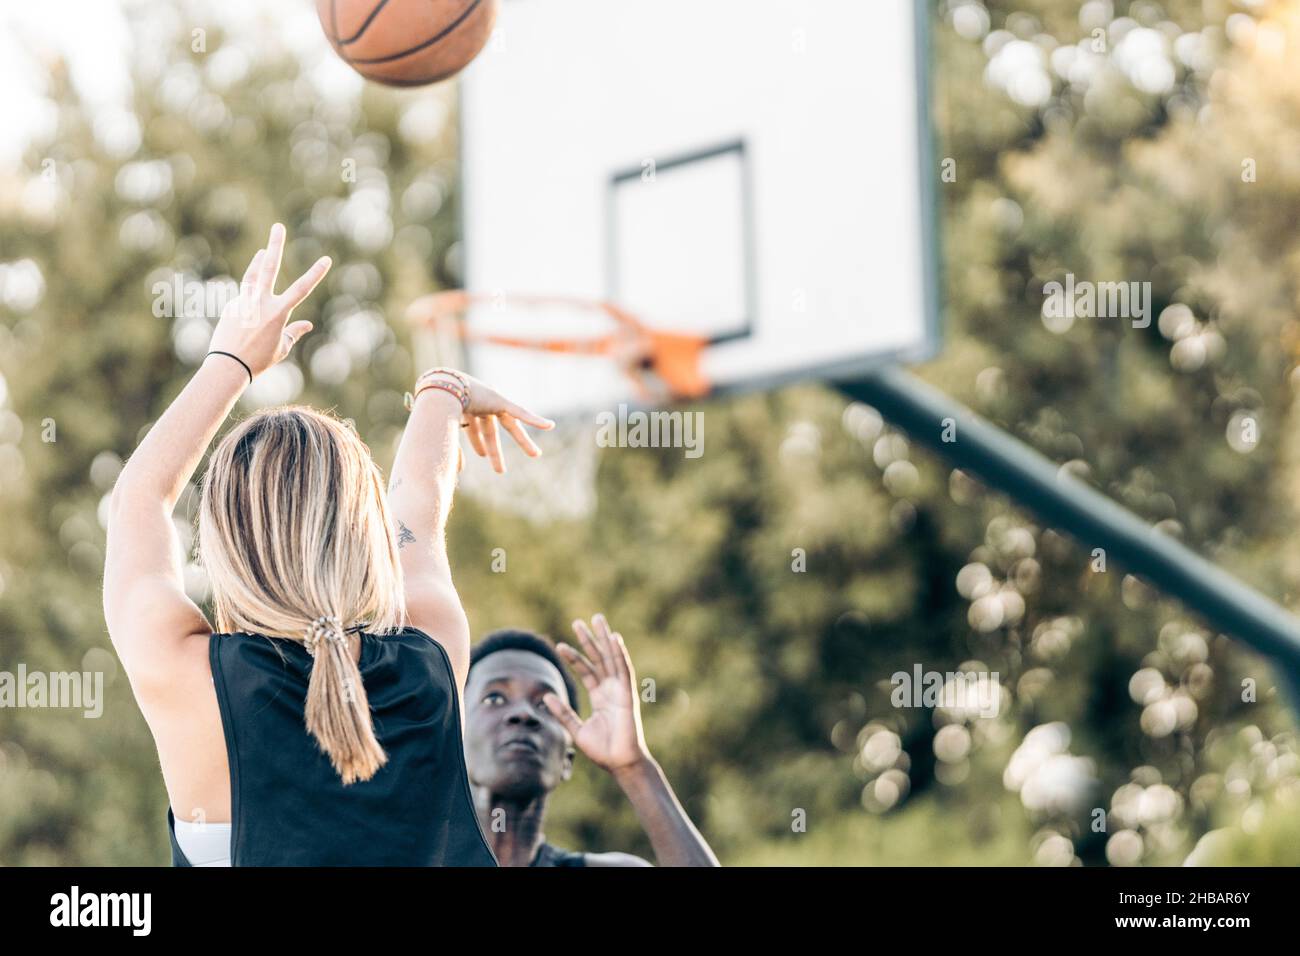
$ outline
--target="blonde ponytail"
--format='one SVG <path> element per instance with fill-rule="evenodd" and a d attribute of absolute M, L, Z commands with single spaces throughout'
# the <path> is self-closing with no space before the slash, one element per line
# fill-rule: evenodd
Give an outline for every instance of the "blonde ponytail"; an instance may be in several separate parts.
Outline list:
<path fill-rule="evenodd" d="M 340 620 L 332 616 L 322 616 L 312 623 L 303 642 L 313 661 L 305 708 L 306 726 L 330 761 L 345 785 L 371 778 L 388 760 L 375 735 L 368 702 L 357 661 L 352 656 L 349 642 Z"/>
<path fill-rule="evenodd" d="M 217 627 L 223 633 L 241 632 L 302 641 L 313 657 L 304 716 L 306 727 L 346 785 L 371 778 L 388 760 L 376 737 L 357 661 L 353 658 L 345 626 L 365 621 L 367 633 L 382 635 L 399 631 L 405 622 L 403 577 L 382 479 L 367 450 L 354 431 L 329 415 L 302 406 L 260 411 L 231 430 L 214 452 L 204 479 L 199 518 L 199 551 L 210 580 Z"/>

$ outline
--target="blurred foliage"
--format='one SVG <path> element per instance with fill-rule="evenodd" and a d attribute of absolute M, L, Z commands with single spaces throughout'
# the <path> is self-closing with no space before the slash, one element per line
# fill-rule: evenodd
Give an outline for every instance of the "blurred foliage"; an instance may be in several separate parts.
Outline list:
<path fill-rule="evenodd" d="M 822 387 L 807 386 L 704 405 L 708 453 L 693 461 L 660 449 L 601 451 L 594 513 L 581 520 L 525 520 L 466 490 L 450 527 L 453 567 L 476 633 L 513 623 L 564 636 L 571 618 L 602 609 L 627 637 L 640 676 L 656 683 L 645 717 L 649 743 L 723 862 L 741 864 L 1299 863 L 1300 755 L 1284 693 L 1266 663 L 1130 577 L 907 442 L 872 411 Z M 67 711 L 0 711 L 0 864 L 165 862 L 164 794 L 150 738 L 106 639 L 99 602 L 103 503 L 122 461 L 195 367 L 215 314 L 202 308 L 158 316 L 159 291 L 181 275 L 183 289 L 236 274 L 276 218 L 289 225 L 288 272 L 328 252 L 338 265 L 302 314 L 318 324 L 294 361 L 258 382 L 244 406 L 294 400 L 335 408 L 353 420 L 385 467 L 404 419 L 400 395 L 417 370 L 416 346 L 400 317 L 407 301 L 457 276 L 454 99 L 450 89 L 323 96 L 309 71 L 269 36 L 228 38 L 210 29 L 205 53 L 192 52 L 190 24 L 208 22 L 198 2 L 138 12 L 162 54 L 140 58 L 131 112 L 89 110 L 54 65 L 48 95 L 59 111 L 57 135 L 32 147 L 25 170 L 0 175 L 0 669 L 105 671 L 108 700 L 98 721 Z M 938 150 L 957 173 L 943 183 L 947 343 L 922 376 L 1265 593 L 1294 607 L 1300 547 L 1288 534 L 1300 502 L 1300 442 L 1292 438 L 1300 191 L 1300 83 L 1287 63 L 1300 38 L 1296 4 L 1235 6 L 1226 0 L 966 2 L 934 5 Z M 584 763 L 553 805 L 547 837 L 574 848 L 650 851 L 615 784 Z M 927 671 L 996 671 L 1002 680 L 997 717 L 890 706 L 890 675 L 920 665 Z M 1145 329 L 1119 319 L 1044 320 L 1044 284 L 1064 278 L 1151 283 L 1153 323 Z M 192 493 L 177 518 L 187 552 L 192 547 Z M 203 571 L 190 563 L 186 580 L 202 599 Z M 493 573 L 496 548 L 508 553 L 508 573 Z"/>

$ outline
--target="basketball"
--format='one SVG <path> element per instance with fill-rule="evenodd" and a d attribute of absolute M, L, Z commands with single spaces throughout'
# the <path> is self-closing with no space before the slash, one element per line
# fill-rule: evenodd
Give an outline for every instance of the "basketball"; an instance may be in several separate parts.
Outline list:
<path fill-rule="evenodd" d="M 317 12 L 327 37 L 339 56 L 366 79 L 392 86 L 419 86 L 446 79 L 466 67 L 484 47 L 494 27 L 499 0 L 317 0 Z"/>

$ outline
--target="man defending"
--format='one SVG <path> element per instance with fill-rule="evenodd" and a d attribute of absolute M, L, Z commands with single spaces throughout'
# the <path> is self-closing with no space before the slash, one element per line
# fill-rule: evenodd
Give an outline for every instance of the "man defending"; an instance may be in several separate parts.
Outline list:
<path fill-rule="evenodd" d="M 622 635 L 611 631 L 602 614 L 594 616 L 591 628 L 583 620 L 573 623 L 582 651 L 527 631 L 510 629 L 491 633 L 473 649 L 466 691 L 466 758 L 476 809 L 489 843 L 502 866 L 649 866 L 650 862 L 625 852 L 581 853 L 558 849 L 544 841 L 544 817 L 551 792 L 572 775 L 575 747 L 613 776 L 632 804 L 661 866 L 718 866 L 717 859 L 689 819 L 644 740 L 634 671 Z M 576 687 L 564 666 L 567 662 L 588 690 L 592 711 L 585 721 L 579 717 Z"/>

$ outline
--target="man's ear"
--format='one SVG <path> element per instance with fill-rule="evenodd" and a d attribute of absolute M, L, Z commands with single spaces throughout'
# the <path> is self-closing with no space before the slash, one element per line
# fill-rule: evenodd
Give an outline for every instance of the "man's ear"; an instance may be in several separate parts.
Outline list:
<path fill-rule="evenodd" d="M 562 766 L 562 781 L 568 781 L 571 777 L 573 773 L 576 751 L 572 745 L 566 748 Z"/>

